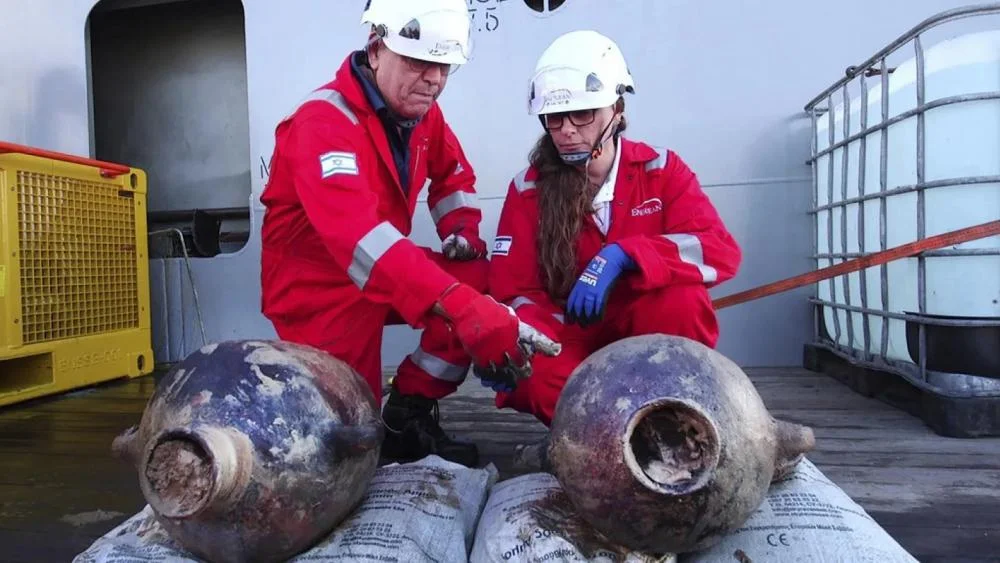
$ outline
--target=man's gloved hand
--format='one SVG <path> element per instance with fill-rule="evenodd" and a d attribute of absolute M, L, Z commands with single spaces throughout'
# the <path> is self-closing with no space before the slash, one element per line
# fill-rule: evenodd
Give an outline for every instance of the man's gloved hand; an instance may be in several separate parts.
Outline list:
<path fill-rule="evenodd" d="M 447 259 L 459 261 L 469 261 L 487 256 L 487 250 L 486 243 L 479 237 L 472 233 L 464 232 L 464 229 L 460 227 L 442 241 L 442 252 Z"/>
<path fill-rule="evenodd" d="M 585 270 L 579 277 L 571 291 L 566 304 L 565 321 L 585 326 L 592 324 L 603 318 L 609 293 L 623 272 L 635 268 L 635 263 L 618 244 L 613 243 L 604 247 L 590 262 Z"/>
<path fill-rule="evenodd" d="M 510 308 L 497 302 L 490 297 L 481 294 L 469 286 L 460 283 L 449 288 L 439 300 L 438 305 L 445 316 L 454 326 L 459 340 L 470 355 L 479 373 L 497 374 L 511 384 L 530 374 L 530 357 L 537 351 L 553 356 L 559 353 L 561 346 L 528 325 L 522 323 Z"/>
<path fill-rule="evenodd" d="M 482 385 L 498 392 L 509 392 L 515 389 L 519 381 L 531 376 L 532 370 L 530 358 L 539 351 L 548 356 L 557 356 L 561 350 L 561 346 L 546 336 L 533 326 L 522 320 L 519 323 L 519 335 L 518 342 L 525 360 L 524 364 L 520 366 L 511 365 L 489 366 L 474 366 L 473 370 L 476 376 L 480 378 Z"/>

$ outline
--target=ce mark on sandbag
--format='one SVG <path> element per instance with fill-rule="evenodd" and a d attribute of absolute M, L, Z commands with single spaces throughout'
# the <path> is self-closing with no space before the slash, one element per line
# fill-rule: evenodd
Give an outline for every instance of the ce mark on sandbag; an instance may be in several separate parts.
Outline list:
<path fill-rule="evenodd" d="M 784 546 L 789 546 L 792 544 L 788 543 L 787 534 L 783 533 L 777 534 L 772 533 L 767 535 L 766 540 L 768 544 L 773 547 Z"/>

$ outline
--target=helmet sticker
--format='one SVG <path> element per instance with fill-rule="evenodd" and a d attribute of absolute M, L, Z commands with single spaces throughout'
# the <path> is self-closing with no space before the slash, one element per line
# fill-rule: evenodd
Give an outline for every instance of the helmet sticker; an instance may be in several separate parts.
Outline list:
<path fill-rule="evenodd" d="M 571 92 L 567 89 L 559 89 L 546 93 L 544 100 L 544 107 L 563 105 L 567 105 L 573 96 Z"/>
<path fill-rule="evenodd" d="M 456 41 L 445 41 L 443 42 L 438 42 L 432 47 L 428 48 L 428 54 L 435 56 L 440 56 L 459 51 L 461 50 L 461 45 Z"/>

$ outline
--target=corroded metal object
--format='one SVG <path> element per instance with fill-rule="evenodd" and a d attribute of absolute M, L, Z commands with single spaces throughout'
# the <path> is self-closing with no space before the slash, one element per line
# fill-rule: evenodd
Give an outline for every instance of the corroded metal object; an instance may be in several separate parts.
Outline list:
<path fill-rule="evenodd" d="M 140 424 L 125 431 L 113 442 L 113 451 L 136 466 L 141 490 L 166 531 L 188 551 L 211 562 L 281 561 L 309 548 L 341 522 L 360 502 L 377 466 L 383 434 L 377 401 L 364 379 L 347 364 L 317 349 L 280 341 L 232 341 L 205 346 L 173 367 L 160 381 L 143 414 Z"/>
<path fill-rule="evenodd" d="M 683 553 L 707 548 L 744 523 L 764 499 L 771 481 L 788 473 L 816 443 L 810 428 L 772 418 L 751 381 L 736 364 L 715 350 L 687 338 L 659 334 L 633 337 L 614 342 L 591 355 L 572 374 L 560 396 L 551 427 L 548 462 L 581 516 L 614 542 L 639 551 L 651 553 Z"/>

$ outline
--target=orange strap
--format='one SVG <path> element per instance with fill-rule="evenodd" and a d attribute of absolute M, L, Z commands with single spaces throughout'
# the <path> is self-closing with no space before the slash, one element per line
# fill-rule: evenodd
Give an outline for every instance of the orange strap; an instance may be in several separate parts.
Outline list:
<path fill-rule="evenodd" d="M 0 154 L 7 153 L 16 153 L 52 159 L 99 168 L 101 176 L 106 177 L 116 177 L 120 175 L 129 173 L 131 169 L 127 166 L 58 152 L 6 142 L 0 142 Z"/>
<path fill-rule="evenodd" d="M 717 310 L 786 291 L 848 273 L 854 272 L 902 258 L 911 257 L 923 252 L 991 236 L 1000 234 L 1000 221 L 995 221 L 952 231 L 864 256 L 741 292 L 714 300 L 713 305 Z"/>

